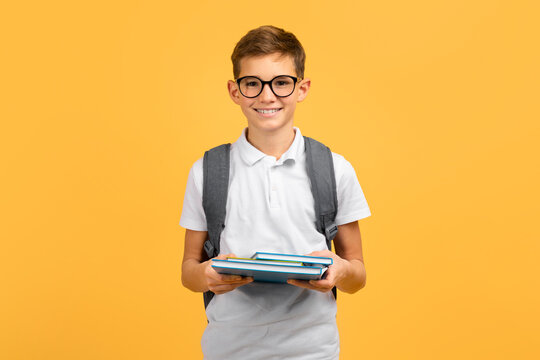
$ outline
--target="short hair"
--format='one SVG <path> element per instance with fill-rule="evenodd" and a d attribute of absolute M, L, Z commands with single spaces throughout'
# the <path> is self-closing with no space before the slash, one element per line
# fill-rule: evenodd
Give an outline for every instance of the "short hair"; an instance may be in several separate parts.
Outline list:
<path fill-rule="evenodd" d="M 251 30 L 238 41 L 231 56 L 233 67 L 233 74 L 235 79 L 239 77 L 240 73 L 240 61 L 244 58 L 278 53 L 285 57 L 287 55 L 292 57 L 297 75 L 300 79 L 304 77 L 305 60 L 306 57 L 305 52 L 301 44 L 294 34 L 277 27 L 269 25 L 265 25 Z"/>

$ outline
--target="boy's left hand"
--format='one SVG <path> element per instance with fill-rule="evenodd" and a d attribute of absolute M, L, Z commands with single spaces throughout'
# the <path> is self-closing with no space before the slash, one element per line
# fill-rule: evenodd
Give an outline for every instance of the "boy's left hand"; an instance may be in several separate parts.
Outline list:
<path fill-rule="evenodd" d="M 340 283 L 347 275 L 350 263 L 329 250 L 324 250 L 322 251 L 317 251 L 307 254 L 311 256 L 330 257 L 333 259 L 333 264 L 329 266 L 325 273 L 325 278 L 320 280 L 300 280 L 290 279 L 286 282 L 292 285 L 322 292 L 326 292 L 331 291 L 333 287 Z"/>

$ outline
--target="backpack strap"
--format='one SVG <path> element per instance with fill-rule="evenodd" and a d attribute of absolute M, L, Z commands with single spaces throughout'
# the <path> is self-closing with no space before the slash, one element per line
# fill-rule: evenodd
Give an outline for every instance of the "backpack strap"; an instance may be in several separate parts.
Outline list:
<path fill-rule="evenodd" d="M 204 249 L 209 260 L 210 259 L 219 255 L 220 249 L 220 237 L 225 225 L 226 206 L 229 180 L 230 154 L 230 143 L 221 145 L 206 151 L 203 160 L 203 206 L 207 223 L 208 236 L 204 244 Z M 215 294 L 207 290 L 204 294 L 205 309 Z"/>
<path fill-rule="evenodd" d="M 329 148 L 323 144 L 311 138 L 304 136 L 305 142 L 307 171 L 311 184 L 311 188 L 314 198 L 315 204 L 316 224 L 317 230 L 325 236 L 327 243 L 328 249 L 331 250 L 331 241 L 335 238 L 338 229 L 335 220 L 337 212 L 337 193 L 332 154 Z"/>
<path fill-rule="evenodd" d="M 314 198 L 317 230 L 325 236 L 328 249 L 332 252 L 332 241 L 338 232 L 338 228 L 335 222 L 335 218 L 337 214 L 337 195 L 336 182 L 332 154 L 330 149 L 323 144 L 311 138 L 304 136 L 305 144 L 307 173 L 310 180 L 312 193 Z M 332 291 L 336 300 L 337 298 L 337 290 L 335 286 Z"/>

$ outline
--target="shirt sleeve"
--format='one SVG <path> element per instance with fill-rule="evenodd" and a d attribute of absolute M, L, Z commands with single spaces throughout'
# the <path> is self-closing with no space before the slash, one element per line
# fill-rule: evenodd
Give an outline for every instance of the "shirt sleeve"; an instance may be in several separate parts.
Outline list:
<path fill-rule="evenodd" d="M 181 216 L 179 225 L 187 229 L 199 231 L 207 231 L 206 217 L 204 211 L 202 203 L 202 169 L 202 163 L 203 159 L 201 158 L 194 164 L 190 170 L 188 177 Z"/>
<path fill-rule="evenodd" d="M 345 158 L 337 154 L 333 154 L 336 179 L 337 191 L 338 209 L 335 221 L 337 225 L 342 225 L 368 217 L 371 215 L 369 207 L 353 167 Z"/>

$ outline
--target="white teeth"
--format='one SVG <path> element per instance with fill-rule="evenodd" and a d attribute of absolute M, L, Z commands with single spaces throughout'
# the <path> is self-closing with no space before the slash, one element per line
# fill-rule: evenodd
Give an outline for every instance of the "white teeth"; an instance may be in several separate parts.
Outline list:
<path fill-rule="evenodd" d="M 257 112 L 265 114 L 273 113 L 278 111 L 279 109 L 263 110 L 261 110 L 257 109 Z"/>

